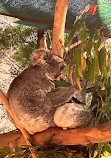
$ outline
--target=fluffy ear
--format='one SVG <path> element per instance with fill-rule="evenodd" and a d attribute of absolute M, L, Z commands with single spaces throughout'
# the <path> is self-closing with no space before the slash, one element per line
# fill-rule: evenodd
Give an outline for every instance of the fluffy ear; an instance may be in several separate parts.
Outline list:
<path fill-rule="evenodd" d="M 33 66 L 37 65 L 39 62 L 39 60 L 40 62 L 42 58 L 43 60 L 43 56 L 46 54 L 47 50 L 45 49 L 39 49 L 35 50 L 32 54 L 31 58 L 31 62 Z"/>

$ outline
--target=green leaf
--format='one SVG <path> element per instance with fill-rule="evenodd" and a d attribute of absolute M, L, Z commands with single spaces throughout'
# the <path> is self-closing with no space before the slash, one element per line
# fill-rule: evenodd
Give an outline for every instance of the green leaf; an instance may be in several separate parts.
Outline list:
<path fill-rule="evenodd" d="M 108 82 L 109 75 L 108 71 L 106 67 L 104 67 L 104 72 L 103 73 L 107 80 Z"/>
<path fill-rule="evenodd" d="M 72 153 L 68 153 L 68 157 L 66 158 L 72 158 L 73 156 L 73 154 Z"/>
<path fill-rule="evenodd" d="M 77 78 L 77 84 L 80 90 L 81 92 L 82 90 L 80 82 L 80 78 Z"/>
<path fill-rule="evenodd" d="M 57 86 L 63 87 L 67 87 L 71 86 L 71 83 L 67 82 L 66 81 L 62 79 L 61 81 L 49 80 L 52 82 Z"/>
<path fill-rule="evenodd" d="M 47 158 L 47 156 L 43 153 L 38 152 L 39 158 Z"/>
<path fill-rule="evenodd" d="M 110 110 L 111 108 L 111 103 L 110 102 L 106 102 L 106 104 L 101 108 L 100 109 L 100 110 L 103 114 L 104 117 Z"/>
<path fill-rule="evenodd" d="M 94 71 L 96 77 L 97 75 L 97 74 L 99 66 L 98 56 L 99 55 L 95 56 L 94 60 L 95 64 L 95 71 L 94 69 L 95 73 Z"/>
<path fill-rule="evenodd" d="M 104 47 L 103 46 L 99 52 L 98 50 L 98 54 L 99 66 L 101 73 L 104 74 L 104 68 L 106 65 L 106 48 Z"/>
<path fill-rule="evenodd" d="M 80 77 L 83 79 L 83 75 L 82 70 L 81 68 L 78 68 L 78 72 Z"/>
<path fill-rule="evenodd" d="M 103 150 L 108 152 L 111 153 L 111 144 L 107 143 L 105 143 Z"/>
<path fill-rule="evenodd" d="M 74 53 L 74 62 L 76 66 L 76 78 L 81 78 L 79 77 L 83 78 L 83 76 L 81 66 L 81 47 L 79 45 L 78 49 L 77 47 Z"/>
<path fill-rule="evenodd" d="M 95 75 L 95 61 L 93 57 L 92 59 L 92 63 L 91 61 L 88 65 L 88 71 L 89 81 L 94 81 Z"/>
<path fill-rule="evenodd" d="M 90 55 L 91 56 L 92 45 L 92 41 L 90 42 L 89 40 L 86 46 L 86 50 L 89 56 Z"/>
<path fill-rule="evenodd" d="M 81 43 L 83 47 L 86 42 L 86 28 L 84 27 L 81 32 Z"/>
<path fill-rule="evenodd" d="M 69 65 L 70 69 L 75 63 L 74 57 L 73 59 L 72 58 Z M 74 53 L 75 53 L 75 52 L 74 51 Z"/>
<path fill-rule="evenodd" d="M 97 51 L 101 44 L 101 39 L 100 35 L 96 34 L 94 37 L 94 47 L 95 51 Z"/>
<path fill-rule="evenodd" d="M 67 158 L 61 153 L 56 153 L 55 155 L 57 156 L 54 158 Z"/>
<path fill-rule="evenodd" d="M 77 68 L 81 67 L 81 47 L 79 45 L 78 49 L 77 47 L 74 53 L 74 63 L 75 63 Z"/>
<path fill-rule="evenodd" d="M 8 147 L 3 147 L 5 148 L 0 148 L 0 157 L 4 157 L 8 155 L 10 151 L 10 148 Z"/>
<path fill-rule="evenodd" d="M 98 69 L 99 65 L 98 60 L 98 56 L 95 56 L 95 58 L 90 58 L 90 62 L 88 64 L 88 71 L 89 81 L 94 81 L 96 76 L 98 75 Z"/>
<path fill-rule="evenodd" d="M 89 33 L 89 38 L 86 45 L 86 50 L 89 56 L 90 55 L 91 57 L 91 52 L 93 44 L 93 38 L 95 34 L 95 30 L 93 31 L 91 31 L 90 35 Z"/>
<path fill-rule="evenodd" d="M 103 120 L 102 115 L 102 113 L 100 111 L 99 117 L 98 115 L 96 123 L 99 124 L 101 120 L 102 118 Z"/>
<path fill-rule="evenodd" d="M 65 74 L 69 73 L 69 65 L 67 65 L 64 69 L 62 73 Z"/>

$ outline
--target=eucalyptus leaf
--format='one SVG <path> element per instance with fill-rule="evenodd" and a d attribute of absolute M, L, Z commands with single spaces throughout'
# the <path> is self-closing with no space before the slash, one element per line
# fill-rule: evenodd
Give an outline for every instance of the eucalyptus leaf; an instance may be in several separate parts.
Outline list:
<path fill-rule="evenodd" d="M 0 148 L 0 156 L 3 157 L 7 156 L 9 153 L 10 152 L 10 148 L 8 147 L 3 147 L 5 148 Z"/>
<path fill-rule="evenodd" d="M 64 87 L 68 87 L 71 86 L 71 83 L 67 82 L 66 81 L 62 79 L 61 81 L 51 80 L 49 81 L 53 82 L 56 86 Z"/>
<path fill-rule="evenodd" d="M 63 73 L 64 74 L 65 74 L 69 72 L 69 65 L 68 65 L 64 68 Z"/>
<path fill-rule="evenodd" d="M 89 35 L 89 39 L 87 41 L 86 46 L 86 50 L 89 56 L 90 55 L 91 57 L 91 52 L 93 45 L 93 38 L 95 34 L 95 30 L 94 30 L 92 31 L 91 31 Z"/>
<path fill-rule="evenodd" d="M 86 50 L 89 56 L 90 55 L 91 57 L 91 53 L 92 47 L 93 45 L 91 41 L 88 41 L 86 46 Z"/>
<path fill-rule="evenodd" d="M 86 42 L 86 27 L 83 27 L 82 31 L 81 32 L 81 42 L 82 46 L 84 46 Z"/>
<path fill-rule="evenodd" d="M 106 65 L 106 48 L 104 47 L 102 47 L 98 53 L 99 67 L 102 74 L 104 73 L 104 68 Z"/>
<path fill-rule="evenodd" d="M 78 49 L 77 47 L 74 53 L 74 63 L 75 63 L 77 68 L 81 67 L 81 47 L 79 45 Z"/>
<path fill-rule="evenodd" d="M 88 65 L 88 71 L 89 81 L 94 81 L 95 75 L 95 61 L 93 57 L 91 64 L 90 62 Z"/>
<path fill-rule="evenodd" d="M 109 152 L 111 155 L 111 144 L 107 143 L 105 143 L 103 150 Z"/>
<path fill-rule="evenodd" d="M 101 39 L 100 35 L 96 34 L 94 37 L 94 49 L 97 51 L 101 44 Z"/>
<path fill-rule="evenodd" d="M 104 117 L 110 110 L 111 108 L 111 103 L 110 102 L 106 102 L 106 103 L 101 109 L 100 107 L 100 111 L 102 111 Z"/>

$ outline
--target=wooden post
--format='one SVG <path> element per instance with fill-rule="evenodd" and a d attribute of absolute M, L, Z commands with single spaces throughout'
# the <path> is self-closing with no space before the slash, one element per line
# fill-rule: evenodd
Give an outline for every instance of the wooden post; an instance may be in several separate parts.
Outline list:
<path fill-rule="evenodd" d="M 52 48 L 52 52 L 57 55 L 61 57 L 63 57 L 64 49 L 64 35 L 65 25 L 67 10 L 68 10 L 69 0 L 57 0 L 55 10 L 54 22 L 53 29 L 53 35 Z"/>

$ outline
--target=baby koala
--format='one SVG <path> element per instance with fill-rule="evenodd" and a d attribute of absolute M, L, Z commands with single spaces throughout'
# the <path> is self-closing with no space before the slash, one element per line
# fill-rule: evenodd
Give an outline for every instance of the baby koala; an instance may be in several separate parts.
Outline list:
<path fill-rule="evenodd" d="M 82 106 L 76 103 L 66 103 L 65 105 L 61 106 L 58 108 L 57 109 L 54 115 L 54 120 L 55 124 L 59 127 L 62 127 L 64 129 L 70 128 L 74 128 L 82 126 L 86 126 L 89 122 L 91 118 L 91 115 L 89 111 L 84 109 L 83 108 Z"/>
<path fill-rule="evenodd" d="M 76 103 L 67 103 L 72 97 L 76 97 L 79 101 L 84 102 L 83 92 L 80 92 L 80 91 L 77 85 L 73 85 L 69 87 L 66 87 L 55 90 L 55 86 L 53 82 L 50 80 L 53 80 L 57 78 L 61 73 L 65 66 L 64 60 L 61 58 L 55 55 L 50 51 L 46 51 L 45 49 L 38 49 L 33 53 L 31 58 L 32 62 L 31 66 L 25 70 L 14 79 L 9 88 L 7 95 L 11 108 L 16 116 L 21 126 L 27 130 L 30 134 L 34 134 L 34 133 L 43 131 L 50 127 L 58 126 L 64 128 L 75 128 L 75 127 L 87 125 L 91 118 L 91 116 L 90 112 L 86 110 Z"/>

